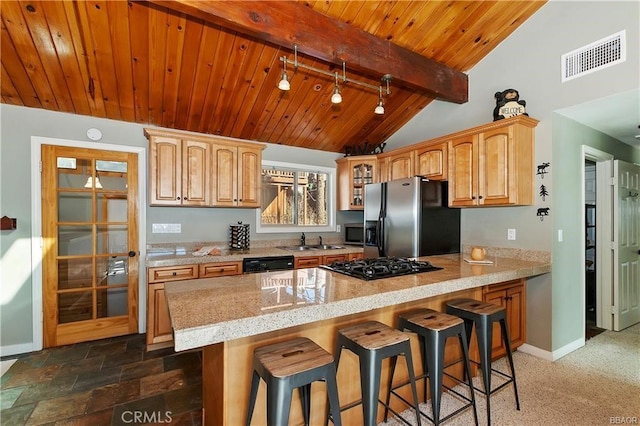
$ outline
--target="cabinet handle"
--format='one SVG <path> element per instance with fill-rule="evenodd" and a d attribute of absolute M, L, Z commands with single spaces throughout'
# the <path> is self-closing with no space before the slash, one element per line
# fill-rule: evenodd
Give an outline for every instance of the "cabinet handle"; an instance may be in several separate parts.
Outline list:
<path fill-rule="evenodd" d="M 178 200 L 180 200 L 182 198 L 178 196 L 178 197 L 175 198 Z"/>
<path fill-rule="evenodd" d="M 481 195 L 480 194 L 479 199 L 483 199 L 483 196 Z"/>
<path fill-rule="evenodd" d="M 474 196 L 473 196 L 470 198 L 474 200 L 477 198 Z"/>
<path fill-rule="evenodd" d="M 173 276 L 177 276 L 177 272 L 173 272 L 172 274 Z"/>

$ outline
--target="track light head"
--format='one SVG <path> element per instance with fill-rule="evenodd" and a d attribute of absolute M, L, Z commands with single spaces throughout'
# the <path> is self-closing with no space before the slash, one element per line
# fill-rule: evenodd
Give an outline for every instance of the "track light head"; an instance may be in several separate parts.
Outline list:
<path fill-rule="evenodd" d="M 377 106 L 375 107 L 374 112 L 375 114 L 379 115 L 383 115 L 385 112 L 385 110 L 381 98 Z"/>
<path fill-rule="evenodd" d="M 290 89 L 290 84 L 289 79 L 287 73 L 283 71 L 281 80 L 279 81 L 278 86 L 279 89 L 285 91 L 289 91 Z"/>
<path fill-rule="evenodd" d="M 331 97 L 331 102 L 334 104 L 338 104 L 342 102 L 342 98 L 339 87 L 337 85 L 334 87 L 334 91 Z"/>

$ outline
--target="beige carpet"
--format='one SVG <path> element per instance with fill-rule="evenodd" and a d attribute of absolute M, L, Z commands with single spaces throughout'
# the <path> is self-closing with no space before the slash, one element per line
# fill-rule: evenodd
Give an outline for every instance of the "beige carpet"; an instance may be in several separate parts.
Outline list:
<path fill-rule="evenodd" d="M 621 332 L 607 331 L 587 341 L 585 346 L 554 362 L 547 361 L 516 351 L 514 358 L 521 408 L 517 412 L 512 386 L 507 386 L 491 397 L 492 425 L 587 425 L 640 424 L 640 323 Z M 473 425 L 472 411 L 467 410 L 447 421 L 445 425 Z M 477 394 L 479 425 L 486 425 L 486 411 L 485 396 Z M 451 412 L 461 403 L 448 396 L 443 396 L 443 415 Z M 506 372 L 506 363 L 501 360 L 494 364 Z M 404 416 L 415 424 L 415 419 L 409 411 L 405 411 Z M 382 425 L 401 425 L 399 421 L 391 419 Z M 421 404 L 421 410 L 430 413 L 430 404 Z"/>

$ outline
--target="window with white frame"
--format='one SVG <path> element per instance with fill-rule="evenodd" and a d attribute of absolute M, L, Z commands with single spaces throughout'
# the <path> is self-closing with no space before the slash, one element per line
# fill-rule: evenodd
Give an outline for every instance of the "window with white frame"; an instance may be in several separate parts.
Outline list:
<path fill-rule="evenodd" d="M 262 164 L 262 184 L 261 207 L 258 211 L 257 226 L 256 232 L 304 232 L 335 231 L 335 169 L 331 168 L 269 161 L 264 160 Z"/>

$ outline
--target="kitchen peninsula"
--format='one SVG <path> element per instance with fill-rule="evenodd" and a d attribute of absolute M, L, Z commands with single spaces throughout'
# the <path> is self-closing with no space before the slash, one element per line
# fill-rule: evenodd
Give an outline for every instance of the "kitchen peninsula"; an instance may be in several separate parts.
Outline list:
<path fill-rule="evenodd" d="M 253 348 L 295 336 L 307 336 L 332 353 L 336 331 L 344 326 L 370 318 L 392 325 L 398 313 L 417 306 L 442 310 L 446 301 L 458 297 L 482 298 L 488 288 L 500 283 L 525 282 L 525 278 L 550 272 L 550 263 L 546 260 L 528 261 L 511 258 L 493 257 L 494 263 L 490 265 L 476 265 L 465 262 L 462 254 L 422 257 L 443 270 L 371 281 L 364 281 L 320 268 L 313 268 L 184 281 L 166 284 L 166 293 L 177 351 L 203 348 L 203 400 L 205 425 L 231 425 L 244 423 L 252 365 Z M 356 357 L 344 356 L 338 371 L 338 382 L 341 404 L 359 398 L 359 375 Z M 322 422 L 324 415 L 324 398 L 319 391 L 312 401 L 312 423 Z M 354 424 L 361 422 L 359 409 L 344 412 L 343 423 Z M 254 424 L 262 424 L 264 413 L 258 409 L 254 416 Z M 291 414 L 292 420 L 299 416 L 298 401 L 294 400 Z M 264 406 L 264 385 L 258 395 L 258 407 Z"/>

